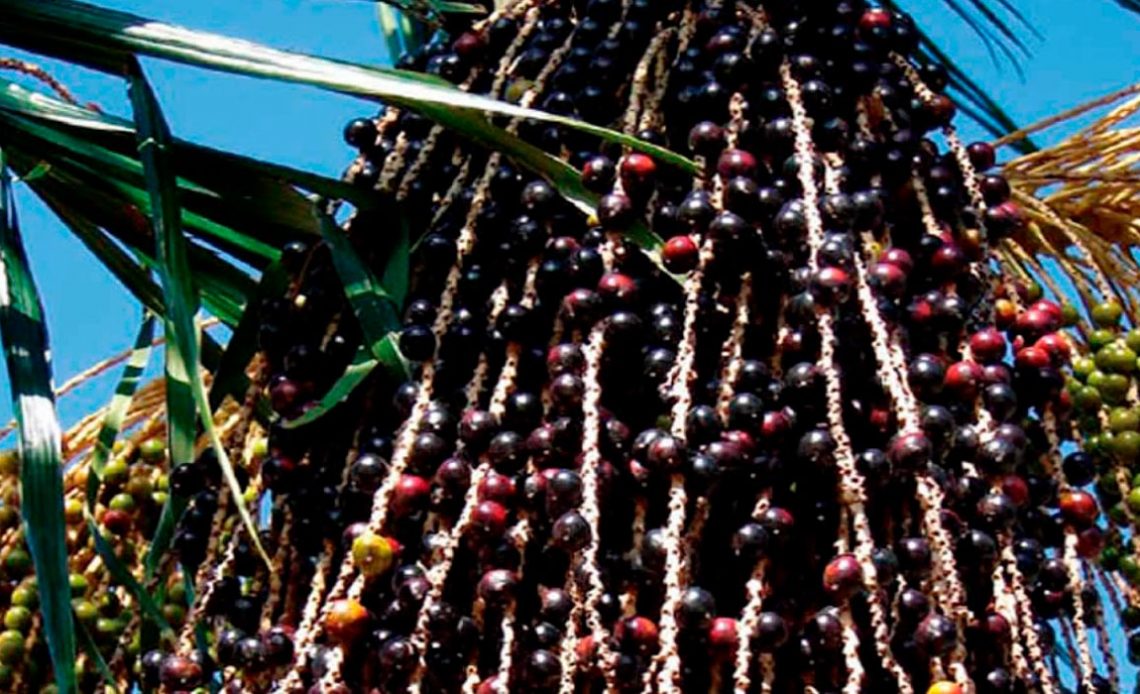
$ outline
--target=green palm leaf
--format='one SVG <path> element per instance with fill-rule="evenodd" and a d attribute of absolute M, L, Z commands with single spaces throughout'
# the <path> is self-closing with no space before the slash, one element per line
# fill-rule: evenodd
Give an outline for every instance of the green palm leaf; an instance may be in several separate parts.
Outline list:
<path fill-rule="evenodd" d="M 167 340 L 166 361 L 168 416 L 172 422 L 170 447 L 172 464 L 186 464 L 193 458 L 195 406 L 233 497 L 233 501 L 252 542 L 268 566 L 270 559 L 261 545 L 257 527 L 243 497 L 243 491 L 214 425 L 208 394 L 199 369 L 198 326 L 196 317 L 198 297 L 191 273 L 187 245 L 182 234 L 174 171 L 169 149 L 169 131 L 152 91 L 136 62 L 129 66 L 130 97 L 135 112 L 140 152 L 153 205 L 153 219 L 159 264 L 158 273 L 161 278 L 167 307 L 165 330 Z"/>
<path fill-rule="evenodd" d="M 227 72 L 313 86 L 340 93 L 391 103 L 413 109 L 477 142 L 507 154 L 548 179 L 572 169 L 554 157 L 489 124 L 482 112 L 548 122 L 574 129 L 650 154 L 660 161 L 699 175 L 699 167 L 690 159 L 622 133 L 574 119 L 519 106 L 460 90 L 437 78 L 390 69 L 382 69 L 268 48 L 254 43 L 187 29 L 68 0 L 46 3 L 29 0 L 11 0 L 0 6 L 0 42 L 84 65 L 114 74 L 123 74 L 134 56 L 144 55 Z"/>
<path fill-rule="evenodd" d="M 20 504 L 28 546 L 33 560 L 41 603 L 43 623 L 59 691 L 69 694 L 77 690 L 74 668 L 76 642 L 70 599 L 71 595 L 65 527 L 61 457 L 61 433 L 54 402 L 47 333 L 40 298 L 28 264 L 20 233 L 6 160 L 0 150 L 0 284 L 0 335 L 4 344 L 12 401 L 19 425 L 20 475 Z"/>

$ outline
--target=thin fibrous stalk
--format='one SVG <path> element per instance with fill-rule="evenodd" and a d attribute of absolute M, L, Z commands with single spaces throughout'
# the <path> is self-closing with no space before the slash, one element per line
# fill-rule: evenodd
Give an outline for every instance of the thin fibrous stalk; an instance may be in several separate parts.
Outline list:
<path fill-rule="evenodd" d="M 583 439 L 581 473 L 583 496 L 580 511 L 590 528 L 590 539 L 580 554 L 580 570 L 585 576 L 586 590 L 581 610 L 589 629 L 596 655 L 593 662 L 597 663 L 609 689 L 615 686 L 614 666 L 617 655 L 613 652 L 609 643 L 609 631 L 600 617 L 599 606 L 605 588 L 598 563 L 598 554 L 600 542 L 600 493 L 599 474 L 603 462 L 600 447 L 601 419 L 600 405 L 601 391 L 600 375 L 602 355 L 605 348 L 605 321 L 592 328 L 585 350 L 585 364 L 583 407 Z"/>
<path fill-rule="evenodd" d="M 1078 656 L 1076 660 L 1084 687 L 1091 694 L 1095 692 L 1092 679 L 1096 672 L 1093 662 L 1087 627 L 1085 620 L 1085 608 L 1082 594 L 1081 569 L 1078 556 L 1078 535 L 1071 525 L 1066 525 L 1062 559 L 1068 573 L 1068 589 L 1072 592 L 1073 604 L 1072 622 L 1074 629 Z M 1050 406 L 1046 406 L 1042 416 L 1042 424 L 1050 450 L 1041 459 L 1042 464 L 1048 474 L 1054 478 L 1062 494 L 1071 488 L 1056 464 L 1060 459 L 1060 442 L 1055 415 Z"/>
<path fill-rule="evenodd" d="M 1107 679 L 1112 687 L 1119 688 L 1120 684 L 1120 674 L 1109 632 L 1106 625 L 1105 612 L 1103 604 L 1092 606 L 1089 612 L 1098 643 L 1098 648 L 1105 663 L 1108 675 Z M 1083 584 L 1096 586 L 1097 584 L 1095 572 L 1087 561 L 1081 561 L 1082 567 Z"/>

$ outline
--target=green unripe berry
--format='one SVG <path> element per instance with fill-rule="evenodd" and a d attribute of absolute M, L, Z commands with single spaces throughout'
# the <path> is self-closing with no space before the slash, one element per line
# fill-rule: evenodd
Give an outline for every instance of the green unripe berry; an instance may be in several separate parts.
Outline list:
<path fill-rule="evenodd" d="M 129 475 L 129 466 L 124 459 L 116 457 L 108 461 L 104 469 L 104 482 L 108 484 L 115 485 L 121 484 L 125 482 Z"/>
<path fill-rule="evenodd" d="M 1112 327 L 1117 325 L 1123 314 L 1123 310 L 1120 304 L 1114 301 L 1106 301 L 1097 304 L 1092 309 L 1091 314 L 1094 324 L 1100 327 Z"/>
<path fill-rule="evenodd" d="M 33 614 L 31 610 L 26 607 L 20 606 L 13 606 L 8 609 L 4 616 L 4 626 L 8 629 L 26 633 L 31 623 Z"/>
<path fill-rule="evenodd" d="M 1140 514 L 1140 487 L 1133 487 L 1130 491 L 1125 500 L 1128 508 L 1133 514 Z"/>
<path fill-rule="evenodd" d="M 23 658 L 25 650 L 24 645 L 25 636 L 20 632 L 13 630 L 7 630 L 0 633 L 0 663 L 7 665 L 15 665 Z"/>
<path fill-rule="evenodd" d="M 92 601 L 84 599 L 73 599 L 72 606 L 76 616 L 81 622 L 90 623 L 98 618 L 98 611 L 95 605 Z"/>
<path fill-rule="evenodd" d="M 1090 331 L 1088 339 L 1090 349 L 1095 352 L 1113 342 L 1116 338 L 1116 333 L 1111 330 L 1105 328 L 1101 328 Z"/>
<path fill-rule="evenodd" d="M 117 511 L 130 512 L 136 509 L 135 498 L 130 494 L 125 492 L 114 495 L 109 503 L 109 508 Z"/>
<path fill-rule="evenodd" d="M 65 520 L 70 525 L 77 525 L 83 523 L 84 519 L 84 504 L 80 499 L 73 498 L 65 500 Z"/>
<path fill-rule="evenodd" d="M 33 609 L 38 605 L 38 597 L 36 589 L 30 585 L 22 585 L 14 589 L 10 599 L 12 604 L 23 606 Z"/>
<path fill-rule="evenodd" d="M 122 632 L 125 628 L 125 623 L 121 620 L 110 618 L 97 618 L 95 625 L 95 629 L 99 634 L 110 635 L 116 635 Z"/>
<path fill-rule="evenodd" d="M 130 479 L 126 485 L 126 492 L 136 500 L 144 500 L 152 494 L 154 490 L 154 485 L 146 475 L 131 475 Z"/>
<path fill-rule="evenodd" d="M 1024 290 L 1023 294 L 1027 303 L 1032 303 L 1041 299 L 1043 295 L 1043 290 L 1041 286 L 1037 281 L 1027 280 L 1024 285 Z"/>
<path fill-rule="evenodd" d="M 1130 582 L 1135 583 L 1140 579 L 1140 565 L 1133 556 L 1123 556 L 1120 561 L 1120 571 Z"/>
<path fill-rule="evenodd" d="M 86 593 L 89 587 L 89 584 L 86 578 L 82 574 L 76 573 L 69 574 L 69 583 L 71 591 L 73 597 L 81 597 Z"/>
<path fill-rule="evenodd" d="M 1104 401 L 1111 405 L 1123 404 L 1127 400 L 1127 396 L 1131 385 L 1130 379 L 1126 376 L 1121 374 L 1106 374 L 1101 384 L 1098 389 Z"/>
<path fill-rule="evenodd" d="M 1111 571 L 1118 570 L 1121 554 L 1118 548 L 1114 547 L 1106 547 L 1101 551 L 1100 560 L 1101 566 L 1106 570 Z"/>
<path fill-rule="evenodd" d="M 1129 522 L 1128 514 L 1123 503 L 1118 503 L 1111 506 L 1108 511 L 1109 519 L 1115 524 L 1119 526 L 1127 526 Z"/>
<path fill-rule="evenodd" d="M 1121 462 L 1128 464 L 1140 458 L 1140 432 L 1134 431 L 1121 431 L 1114 436 L 1111 446 L 1113 452 Z"/>
<path fill-rule="evenodd" d="M 1086 382 L 1088 377 L 1096 368 L 1094 359 L 1086 356 L 1082 356 L 1073 359 L 1072 364 L 1073 376 L 1081 382 Z"/>
<path fill-rule="evenodd" d="M 32 568 L 32 562 L 30 554 L 22 548 L 13 548 L 4 560 L 4 567 L 10 576 L 21 577 L 27 574 Z"/>
<path fill-rule="evenodd" d="M 1100 370 L 1112 373 L 1125 374 L 1133 372 L 1136 367 L 1136 353 L 1120 342 L 1114 342 L 1101 349 L 1096 353 L 1095 360 L 1096 365 Z"/>
<path fill-rule="evenodd" d="M 1111 410 L 1108 416 L 1109 422 L 1109 426 L 1113 432 L 1134 431 L 1140 429 L 1140 412 L 1130 408 L 1118 407 Z"/>
<path fill-rule="evenodd" d="M 151 500 L 156 506 L 160 508 L 165 505 L 168 498 L 168 493 L 160 491 L 158 492 L 154 492 L 151 496 Z"/>
<path fill-rule="evenodd" d="M 152 463 L 162 462 L 165 459 L 166 447 L 164 442 L 158 438 L 151 438 L 142 442 L 139 447 L 139 454 L 142 460 Z"/>
<path fill-rule="evenodd" d="M 268 455 L 269 450 L 268 443 L 268 438 L 264 436 L 259 436 L 254 441 L 252 448 L 252 453 L 254 457 L 262 458 Z"/>
<path fill-rule="evenodd" d="M 1076 408 L 1083 413 L 1094 413 L 1098 411 L 1103 404 L 1103 399 L 1098 389 L 1092 386 L 1082 386 L 1078 391 L 1074 393 L 1073 401 Z"/>
<path fill-rule="evenodd" d="M 1076 325 L 1081 321 L 1081 316 L 1076 306 L 1065 302 L 1061 307 L 1062 318 L 1062 322 L 1065 327 L 1071 327 Z"/>
<path fill-rule="evenodd" d="M 186 609 L 180 605 L 172 603 L 165 603 L 162 608 L 162 613 L 165 620 L 174 627 L 179 627 L 184 623 L 186 616 Z"/>

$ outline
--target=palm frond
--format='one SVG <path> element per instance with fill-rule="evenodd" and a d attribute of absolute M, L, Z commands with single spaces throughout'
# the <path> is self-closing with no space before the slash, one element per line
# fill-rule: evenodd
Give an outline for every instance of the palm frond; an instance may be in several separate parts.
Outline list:
<path fill-rule="evenodd" d="M 1114 299 L 1127 309 L 1134 325 L 1139 317 L 1136 310 L 1140 300 L 1140 162 L 1136 154 L 1140 141 L 1140 83 L 1069 110 L 999 140 L 998 144 L 1008 144 L 1096 109 L 1109 109 L 1100 118 L 1053 146 L 1009 161 L 1003 171 L 1013 187 L 1015 199 L 1028 220 L 1025 229 L 1008 240 L 1002 260 L 1025 269 L 1027 258 L 1047 258 L 1056 263 L 1075 290 L 1068 297 L 1088 309 L 1091 302 Z"/>
<path fill-rule="evenodd" d="M 458 89 L 439 78 L 397 70 L 377 68 L 269 48 L 250 42 L 165 24 L 140 17 L 69 0 L 45 4 L 27 0 L 13 0 L 0 6 L 0 42 L 30 51 L 63 59 L 113 74 L 123 74 L 135 56 L 148 56 L 231 73 L 307 85 L 344 94 L 408 107 L 478 143 L 505 153 L 543 177 L 559 181 L 558 190 L 564 189 L 573 169 L 558 159 L 491 124 L 483 113 L 536 120 L 570 128 L 650 155 L 662 162 L 696 175 L 701 171 L 690 159 L 627 134 L 567 117 L 504 102 Z M 566 190 L 571 200 L 587 205 L 593 199 L 576 188 Z"/>

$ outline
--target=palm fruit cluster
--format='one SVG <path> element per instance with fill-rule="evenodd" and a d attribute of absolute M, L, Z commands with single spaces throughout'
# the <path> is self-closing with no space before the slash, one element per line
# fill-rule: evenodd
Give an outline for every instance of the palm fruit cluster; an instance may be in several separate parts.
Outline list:
<path fill-rule="evenodd" d="M 160 443 L 162 420 L 147 421 L 112 457 L 90 526 L 84 522 L 82 465 L 69 474 L 76 616 L 91 627 L 123 691 L 344 692 L 766 692 L 982 694 L 1134 691 L 1135 670 L 1119 659 L 1140 660 L 1140 479 L 1132 476 L 1140 452 L 1139 341 L 1108 286 L 1085 314 L 1036 278 L 1000 265 L 990 250 L 1025 227 L 990 145 L 959 140 L 945 70 L 918 55 L 919 30 L 908 16 L 861 0 L 740 2 L 710 0 L 514 0 L 478 22 L 456 22 L 398 63 L 485 95 L 608 127 L 692 158 L 693 171 L 559 124 L 498 118 L 495 122 L 573 168 L 573 181 L 551 180 L 394 106 L 348 124 L 343 136 L 359 152 L 346 177 L 405 217 L 412 264 L 401 327 L 387 342 L 400 358 L 376 368 L 331 412 L 321 412 L 364 337 L 326 244 L 285 247 L 286 293 L 265 300 L 248 400 L 216 415 L 250 505 L 260 509 L 268 567 L 242 528 L 213 456 L 171 468 Z M 0 676 L 7 687 L 44 684 L 33 581 L 15 517 L 5 505 Z M 381 278 L 400 236 L 388 214 L 362 209 L 344 227 L 355 249 Z M 166 624 L 160 634 L 135 595 L 92 552 L 96 533 L 145 584 Z M 149 572 L 144 560 L 166 494 L 185 501 L 169 553 Z M 254 417 L 259 399 L 269 402 L 275 417 Z M 80 662 L 86 683 L 98 682 L 96 667 Z"/>

